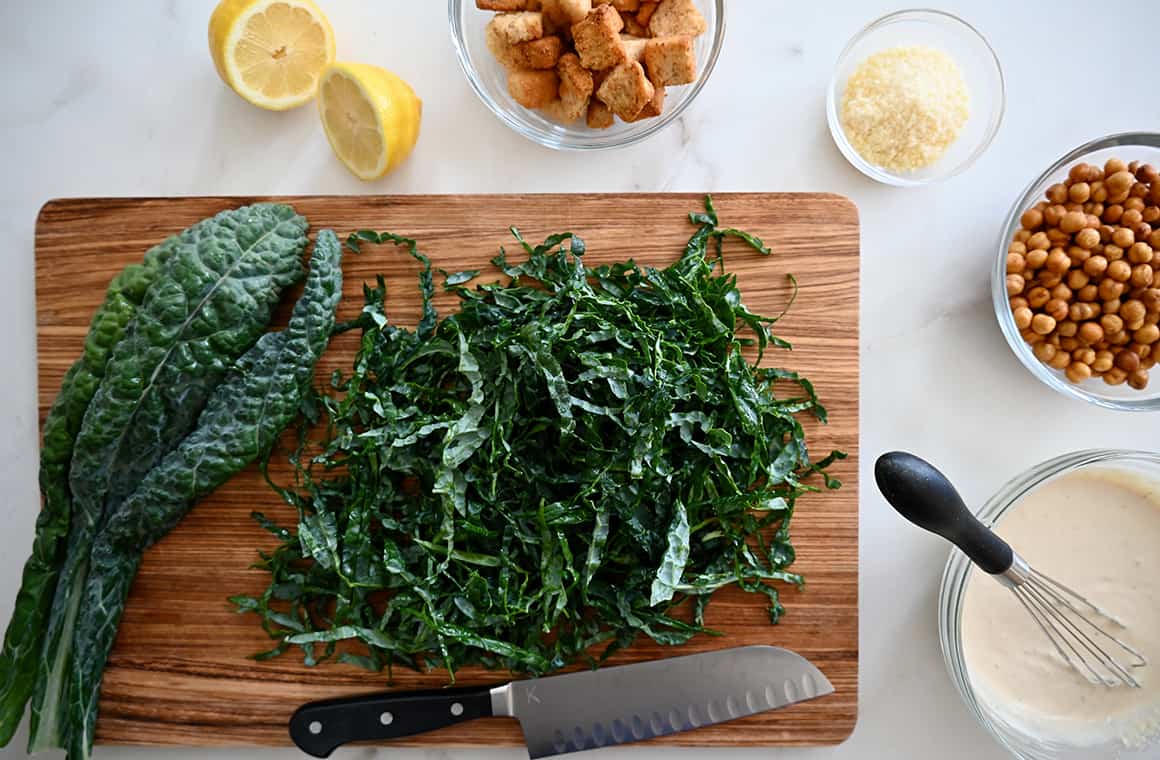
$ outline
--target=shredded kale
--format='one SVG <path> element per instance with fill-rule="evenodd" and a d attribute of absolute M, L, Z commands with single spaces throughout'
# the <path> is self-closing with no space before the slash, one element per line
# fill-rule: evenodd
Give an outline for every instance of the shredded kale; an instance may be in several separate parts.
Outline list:
<path fill-rule="evenodd" d="M 414 240 L 388 233 L 355 232 L 347 245 L 396 244 L 422 263 L 423 317 L 414 331 L 389 322 L 383 279 L 366 289 L 360 318 L 338 329 L 361 329 L 361 344 L 349 373 L 336 373 L 330 391 L 314 399 L 291 460 L 296 481 L 277 490 L 299 516 L 292 530 L 260 514 L 254 515 L 281 543 L 256 565 L 270 573 L 270 585 L 260 597 L 234 597 L 240 612 L 256 613 L 277 645 L 261 659 L 300 646 L 309 665 L 330 658 L 376 670 L 393 665 L 454 670 L 470 663 L 540 675 L 582 659 L 595 666 L 642 635 L 664 645 L 680 645 L 706 630 L 702 618 L 711 593 L 730 584 L 766 596 L 772 623 L 784 613 L 776 581 L 799 587 L 789 526 L 798 497 L 817 488 L 803 481 L 815 472 L 830 489 L 841 485 L 824 471 L 842 452 L 811 461 L 798 413 L 826 417 L 811 384 L 791 371 L 760 367 L 746 359 L 743 348 L 790 347 L 771 332 L 776 319 L 751 312 L 723 262 L 722 241 L 733 237 L 768 255 L 759 237 L 721 226 L 708 198 L 705 211 L 689 215 L 697 229 L 679 259 L 663 270 L 624 262 L 587 268 L 582 239 L 568 232 L 533 246 L 512 230 L 526 258 L 517 264 L 502 248 L 492 263 L 509 280 L 469 286 L 478 272 L 443 273 L 445 288 L 457 294 L 461 309 L 440 319 L 431 303 L 435 289 L 431 263 Z"/>

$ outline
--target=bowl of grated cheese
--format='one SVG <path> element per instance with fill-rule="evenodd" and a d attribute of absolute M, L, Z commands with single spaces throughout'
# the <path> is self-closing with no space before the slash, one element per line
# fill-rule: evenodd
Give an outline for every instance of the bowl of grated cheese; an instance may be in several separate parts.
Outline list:
<path fill-rule="evenodd" d="M 850 41 L 839 58 L 827 92 L 827 120 L 836 145 L 849 162 L 870 179 L 896 186 L 920 186 L 948 179 L 966 170 L 986 151 L 997 133 L 1005 110 L 1005 85 L 999 59 L 985 38 L 971 25 L 951 14 L 936 10 L 918 9 L 894 12 L 873 22 Z"/>

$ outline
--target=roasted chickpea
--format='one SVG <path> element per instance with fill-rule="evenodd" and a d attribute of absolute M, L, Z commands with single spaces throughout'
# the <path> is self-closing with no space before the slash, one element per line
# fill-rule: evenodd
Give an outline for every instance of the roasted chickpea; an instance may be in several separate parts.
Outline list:
<path fill-rule="evenodd" d="M 1061 249 L 1055 249 L 1049 255 L 1046 264 L 1047 270 L 1056 274 L 1064 274 L 1071 268 L 1071 261 L 1067 254 Z"/>
<path fill-rule="evenodd" d="M 1153 225 L 1160 220 L 1160 206 L 1156 206 L 1147 206 L 1142 212 L 1144 222 Z"/>
<path fill-rule="evenodd" d="M 1131 271 L 1130 284 L 1136 288 L 1145 288 L 1151 285 L 1156 277 L 1150 264 L 1137 264 Z"/>
<path fill-rule="evenodd" d="M 1125 171 L 1127 169 L 1127 165 L 1123 160 L 1113 157 L 1106 161 L 1104 168 L 1105 176 L 1110 176 L 1119 172 Z"/>
<path fill-rule="evenodd" d="M 1099 294 L 1097 285 L 1093 283 L 1089 283 L 1077 292 L 1077 298 L 1082 302 L 1093 302 L 1098 298 Z"/>
<path fill-rule="evenodd" d="M 1062 274 L 1054 272 L 1044 269 L 1039 272 L 1037 276 L 1037 282 L 1044 287 L 1051 289 L 1058 285 L 1062 282 Z"/>
<path fill-rule="evenodd" d="M 1122 331 L 1113 335 L 1108 338 L 1109 343 L 1114 346 L 1125 346 L 1131 343 L 1131 335 L 1126 332 Z"/>
<path fill-rule="evenodd" d="M 1008 253 L 1006 263 L 1006 270 L 1008 274 L 1022 274 L 1026 268 L 1026 260 L 1022 254 L 1014 253 Z"/>
<path fill-rule="evenodd" d="M 1102 180 L 1100 180 L 1095 182 L 1091 183 L 1091 199 L 1095 202 L 1102 204 L 1106 202 L 1108 196 L 1108 192 Z"/>
<path fill-rule="evenodd" d="M 1105 335 L 1101 326 L 1094 322 L 1086 322 L 1080 326 L 1077 335 L 1080 341 L 1089 345 L 1095 344 L 1102 340 Z"/>
<path fill-rule="evenodd" d="M 1075 237 L 1076 244 L 1085 249 L 1093 249 L 1100 241 L 1100 236 L 1097 230 L 1088 228 L 1084 228 L 1077 233 Z"/>
<path fill-rule="evenodd" d="M 1058 335 L 1063 339 L 1071 339 L 1076 337 L 1078 330 L 1078 326 L 1075 322 L 1069 321 L 1064 321 L 1058 323 L 1055 329 Z"/>
<path fill-rule="evenodd" d="M 1083 269 L 1084 273 L 1093 278 L 1097 278 L 1103 275 L 1109 266 L 1109 260 L 1103 255 L 1093 255 L 1086 260 L 1083 264 Z"/>
<path fill-rule="evenodd" d="M 1140 300 L 1133 299 L 1125 302 L 1120 309 L 1120 314 L 1123 319 L 1130 323 L 1143 320 L 1146 314 L 1146 309 L 1144 305 Z"/>
<path fill-rule="evenodd" d="M 1154 324 L 1150 324 L 1142 327 L 1136 330 L 1133 335 L 1134 340 L 1138 343 L 1150 346 L 1160 340 L 1160 326 Z"/>
<path fill-rule="evenodd" d="M 1010 298 L 1010 305 L 1013 310 L 1019 308 L 1025 308 L 1029 306 L 1025 297 L 1019 296 Z"/>
<path fill-rule="evenodd" d="M 1069 272 L 1066 280 L 1068 287 L 1074 291 L 1078 290 L 1089 283 L 1090 277 L 1081 269 L 1075 269 Z"/>
<path fill-rule="evenodd" d="M 1096 356 L 1096 351 L 1089 347 L 1081 347 L 1072 352 L 1072 357 L 1074 362 L 1080 362 L 1090 366 L 1095 360 Z"/>
<path fill-rule="evenodd" d="M 1103 222 L 1110 224 L 1115 224 L 1119 222 L 1124 212 L 1124 207 L 1118 204 L 1106 205 L 1102 215 L 1101 215 Z"/>
<path fill-rule="evenodd" d="M 1024 229 L 1020 229 L 1014 236 L 1014 240 L 1025 243 L 1030 237 L 1032 233 L 1029 231 Z"/>
<path fill-rule="evenodd" d="M 1042 268 L 1046 263 L 1048 255 L 1047 251 L 1043 249 L 1029 250 L 1025 255 L 1025 260 L 1028 268 L 1035 270 Z"/>
<path fill-rule="evenodd" d="M 1067 186 L 1061 183 L 1057 183 L 1050 186 L 1045 193 L 1045 197 L 1053 204 L 1061 204 L 1067 201 L 1068 197 L 1068 190 Z"/>
<path fill-rule="evenodd" d="M 1050 342 L 1041 341 L 1034 346 L 1033 353 L 1041 362 L 1048 363 L 1055 357 L 1058 352 L 1057 347 Z"/>
<path fill-rule="evenodd" d="M 1089 183 L 1085 181 L 1080 181 L 1072 184 L 1068 189 L 1068 195 L 1071 202 L 1080 203 L 1085 203 L 1090 199 L 1091 193 L 1091 187 Z"/>
<path fill-rule="evenodd" d="M 1143 222 L 1142 211 L 1132 208 L 1128 208 L 1123 214 L 1120 220 L 1120 224 L 1125 227 L 1134 228 Z"/>
<path fill-rule="evenodd" d="M 1048 226 L 1053 227 L 1058 226 L 1060 222 L 1067 212 L 1062 205 L 1056 204 L 1049 207 L 1043 211 L 1043 220 Z"/>
<path fill-rule="evenodd" d="M 1044 217 L 1043 212 L 1036 208 L 1032 208 L 1024 212 L 1021 217 L 1021 224 L 1025 229 L 1032 230 L 1038 229 L 1044 223 Z"/>
<path fill-rule="evenodd" d="M 1095 254 L 1095 251 L 1085 249 L 1074 245 L 1067 248 L 1067 254 L 1073 266 L 1079 267 L 1090 257 Z"/>
<path fill-rule="evenodd" d="M 1094 215 L 1097 219 L 1097 223 L 1104 210 L 1104 205 L 1100 202 L 1088 201 L 1090 202 L 1084 204 L 1084 212 L 1089 215 L 1089 227 L 1090 225 L 1090 217 Z"/>
<path fill-rule="evenodd" d="M 1142 182 L 1136 182 L 1130 190 L 1129 196 L 1143 199 L 1148 197 L 1150 189 L 1148 185 Z"/>
<path fill-rule="evenodd" d="M 1069 313 L 1068 305 L 1066 301 L 1061 299 L 1053 298 L 1044 306 L 1044 313 L 1058 321 L 1066 319 Z"/>
<path fill-rule="evenodd" d="M 1044 232 L 1040 231 L 1033 234 L 1031 236 L 1027 241 L 1027 247 L 1032 250 L 1048 250 L 1050 247 L 1050 240 Z"/>
<path fill-rule="evenodd" d="M 1119 298 L 1123 292 L 1124 288 L 1124 283 L 1107 278 L 1100 282 L 1098 289 L 1098 296 L 1101 301 L 1110 301 Z"/>
<path fill-rule="evenodd" d="M 1127 256 L 1129 261 L 1134 264 L 1145 264 L 1151 262 L 1153 257 L 1153 249 L 1147 242 L 1136 242 L 1128 249 Z"/>
<path fill-rule="evenodd" d="M 1041 335 L 1047 335 L 1056 329 L 1056 320 L 1045 314 L 1035 314 L 1032 320 L 1031 328 L 1034 333 Z"/>
<path fill-rule="evenodd" d="M 1045 233 L 1052 247 L 1062 247 L 1068 245 L 1071 241 L 1071 235 L 1058 228 L 1048 228 Z"/>
<path fill-rule="evenodd" d="M 1114 336 L 1123 331 L 1123 321 L 1120 316 L 1113 314 L 1105 314 L 1100 319 L 1100 324 L 1107 335 Z M 1034 317 L 1033 322 L 1032 329 L 1035 330 Z M 1039 316 L 1046 316 L 1044 315 L 1036 315 Z"/>
<path fill-rule="evenodd" d="M 1105 302 L 1100 309 L 1103 314 L 1118 314 L 1121 307 L 1121 302 L 1119 298 Z"/>
<path fill-rule="evenodd" d="M 1132 173 L 1126 170 L 1122 170 L 1107 176 L 1105 182 L 1110 195 L 1116 195 L 1122 193 L 1128 193 L 1135 182 L 1135 178 Z"/>
<path fill-rule="evenodd" d="M 1155 230 L 1149 237 L 1148 243 L 1154 250 L 1160 247 L 1160 230 Z M 1160 207 L 1157 207 L 1159 211 Z"/>
<path fill-rule="evenodd" d="M 1028 329 L 1031 323 L 1033 314 L 1029 307 L 1020 307 L 1013 310 L 1013 318 L 1018 329 L 1023 330 Z"/>
<path fill-rule="evenodd" d="M 1127 282 L 1131 276 L 1131 266 L 1125 261 L 1121 260 L 1111 261 L 1106 271 L 1107 277 L 1117 282 Z"/>
<path fill-rule="evenodd" d="M 1140 300 L 1148 311 L 1160 311 L 1160 288 L 1151 288 L 1141 293 Z"/>
<path fill-rule="evenodd" d="M 1104 373 L 1111 369 L 1114 365 L 1114 355 L 1109 351 L 1106 350 L 1096 351 L 1096 356 L 1091 366 L 1093 370 L 1098 373 Z"/>
<path fill-rule="evenodd" d="M 1109 262 L 1121 259 L 1124 254 L 1124 249 L 1114 244 L 1104 245 L 1103 255 Z"/>
<path fill-rule="evenodd" d="M 1104 382 L 1111 386 L 1121 385 L 1125 383 L 1127 378 L 1127 373 L 1117 368 L 1112 368 L 1104 373 L 1103 378 Z"/>
<path fill-rule="evenodd" d="M 1058 350 L 1051 360 L 1047 361 L 1048 365 L 1056 369 L 1065 369 L 1071 364 L 1071 358 L 1069 353 L 1065 350 Z"/>
<path fill-rule="evenodd" d="M 1147 222 L 1145 221 L 1135 226 L 1134 231 L 1137 240 L 1144 241 L 1149 239 L 1153 231 L 1152 226 Z"/>
<path fill-rule="evenodd" d="M 1060 337 L 1058 345 L 1062 352 L 1067 352 L 1070 357 L 1070 353 L 1079 347 L 1079 341 L 1073 336 L 1069 336 L 1065 337 Z"/>
<path fill-rule="evenodd" d="M 1126 350 L 1118 352 L 1114 361 L 1116 368 L 1128 373 L 1134 372 L 1139 368 L 1140 360 L 1136 353 Z"/>
<path fill-rule="evenodd" d="M 1149 197 L 1149 201 L 1154 204 L 1160 205 L 1160 183 L 1154 183 L 1150 190 Z"/>
<path fill-rule="evenodd" d="M 1147 370 L 1139 369 L 1128 375 L 1127 381 L 1130 386 L 1137 390 L 1142 390 L 1147 387 L 1149 380 L 1149 375 Z"/>
<path fill-rule="evenodd" d="M 1133 231 L 1125 227 L 1117 227 L 1112 236 L 1112 242 L 1119 247 L 1127 249 L 1132 246 L 1135 241 L 1135 236 Z"/>
<path fill-rule="evenodd" d="M 1068 234 L 1073 234 L 1086 227 L 1086 215 L 1081 211 L 1068 211 L 1059 222 L 1059 229 Z"/>
<path fill-rule="evenodd" d="M 1136 197 L 1130 197 L 1122 204 L 1126 212 L 1133 210 L 1142 212 L 1146 206 L 1145 202 L 1143 199 Z"/>
<path fill-rule="evenodd" d="M 1072 290 L 1064 283 L 1062 282 L 1051 288 L 1050 293 L 1053 299 L 1056 299 L 1068 302 L 1073 298 Z"/>
<path fill-rule="evenodd" d="M 1092 376 L 1092 369 L 1090 365 L 1079 361 L 1072 361 L 1067 368 L 1065 373 L 1068 380 L 1075 384 L 1079 384 L 1091 378 Z"/>
<path fill-rule="evenodd" d="M 1073 183 L 1082 181 L 1086 178 L 1089 166 L 1087 163 L 1078 163 L 1070 168 L 1068 175 L 1068 179 Z"/>

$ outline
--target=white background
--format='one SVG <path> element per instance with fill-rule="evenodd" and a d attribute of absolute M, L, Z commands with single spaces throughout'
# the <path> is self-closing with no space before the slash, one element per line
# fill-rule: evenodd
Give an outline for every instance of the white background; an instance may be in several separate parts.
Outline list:
<path fill-rule="evenodd" d="M 850 196 L 860 208 L 862 224 L 861 704 L 854 738 L 838 748 L 730 752 L 612 749 L 600 757 L 679 758 L 933 758 L 985 760 L 1004 756 L 965 712 L 944 670 L 937 641 L 936 591 L 947 547 L 896 519 L 872 486 L 874 456 L 893 447 L 920 452 L 953 476 L 969 501 L 977 505 L 1011 475 L 1063 451 L 1096 446 L 1158 448 L 1160 417 L 1101 411 L 1056 395 L 1031 378 L 1008 351 L 991 315 L 988 278 L 1003 218 L 1027 182 L 1068 149 L 1099 135 L 1133 129 L 1160 129 L 1156 74 L 1160 67 L 1160 4 L 1048 0 L 954 2 L 940 5 L 978 25 L 998 50 L 1008 82 L 1008 114 L 994 146 L 968 173 L 933 189 L 900 190 L 874 184 L 848 166 L 831 142 L 824 119 L 824 92 L 833 62 L 845 42 L 867 22 L 900 6 L 873 0 L 730 0 L 728 40 L 713 79 L 680 123 L 636 148 L 593 156 L 553 152 L 524 141 L 494 119 L 471 93 L 454 57 L 442 0 L 319 0 L 337 31 L 339 58 L 385 65 L 411 82 L 425 103 L 423 133 L 413 156 L 397 173 L 375 184 L 361 184 L 332 157 L 312 106 L 278 115 L 246 105 L 219 82 L 206 49 L 206 26 L 213 0 L 3 0 L 0 4 L 0 212 L 4 293 L 0 301 L 0 463 L 0 623 L 6 622 L 37 512 L 33 227 L 40 204 L 52 197 L 101 195 L 438 193 L 575 191 L 832 191 Z M 96 758 L 296 758 L 296 751 L 125 750 L 101 747 Z M 340 757 L 520 759 L 523 750 L 460 752 L 357 749 Z M 23 732 L 1 756 L 22 756 Z"/>

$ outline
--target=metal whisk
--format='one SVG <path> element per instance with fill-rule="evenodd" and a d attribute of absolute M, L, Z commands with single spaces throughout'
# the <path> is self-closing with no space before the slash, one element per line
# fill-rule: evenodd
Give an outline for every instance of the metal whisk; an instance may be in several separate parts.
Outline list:
<path fill-rule="evenodd" d="M 1130 671 L 1148 665 L 1145 656 L 1095 622 L 1100 618 L 1117 627 L 1124 627 L 1113 616 L 1065 585 L 1035 570 L 1004 541 L 975 518 L 949 480 L 928 462 L 905 452 L 891 452 L 880 457 L 876 464 L 875 475 L 879 489 L 895 509 L 909 521 L 954 543 L 980 568 L 1009 588 L 1053 644 L 1059 655 L 1074 669 L 1092 682 L 1109 687 L 1126 686 L 1137 688 L 1141 686 Z"/>

